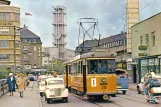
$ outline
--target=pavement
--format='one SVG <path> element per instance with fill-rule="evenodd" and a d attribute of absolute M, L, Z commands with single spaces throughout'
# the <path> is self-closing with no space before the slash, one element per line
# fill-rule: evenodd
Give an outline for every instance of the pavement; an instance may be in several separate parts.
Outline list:
<path fill-rule="evenodd" d="M 16 91 L 13 96 L 9 96 L 9 93 L 8 93 L 0 98 L 0 107 L 42 107 L 41 101 L 38 91 L 38 85 L 35 81 L 33 87 L 34 88 L 29 88 L 27 87 L 25 92 L 24 93 L 24 98 L 20 98 L 19 93 Z"/>
<path fill-rule="evenodd" d="M 136 91 L 137 90 L 136 86 L 137 88 L 137 83 L 129 83 L 129 90 Z"/>

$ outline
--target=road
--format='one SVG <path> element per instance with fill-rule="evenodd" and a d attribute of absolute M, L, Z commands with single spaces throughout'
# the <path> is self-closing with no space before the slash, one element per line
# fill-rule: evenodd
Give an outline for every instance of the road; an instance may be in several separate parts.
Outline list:
<path fill-rule="evenodd" d="M 43 107 L 54 107 L 52 106 L 57 107 L 138 107 L 136 106 L 141 107 L 161 107 L 161 102 L 158 104 L 150 103 L 146 102 L 145 97 L 144 99 L 144 95 L 139 95 L 134 91 L 128 91 L 126 95 L 120 94 L 117 95 L 117 97 L 110 98 L 110 100 L 108 101 L 84 101 L 76 97 L 72 94 L 69 95 L 69 98 L 68 103 L 64 103 L 60 101 L 54 101 L 53 103 L 49 104 L 48 104 L 44 101 L 42 101 L 43 105 Z"/>

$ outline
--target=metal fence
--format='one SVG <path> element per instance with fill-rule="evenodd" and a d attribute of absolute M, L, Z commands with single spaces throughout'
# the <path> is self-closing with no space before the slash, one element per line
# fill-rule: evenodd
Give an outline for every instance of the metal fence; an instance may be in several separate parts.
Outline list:
<path fill-rule="evenodd" d="M 8 86 L 6 84 L 7 80 L 5 79 L 1 79 L 0 82 L 0 97 L 4 95 L 4 94 L 8 92 Z"/>

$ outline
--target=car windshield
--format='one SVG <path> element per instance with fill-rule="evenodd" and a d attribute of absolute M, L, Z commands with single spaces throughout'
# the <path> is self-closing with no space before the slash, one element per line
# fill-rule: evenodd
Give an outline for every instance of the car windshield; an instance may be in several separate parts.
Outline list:
<path fill-rule="evenodd" d="M 48 85 L 59 85 L 57 84 L 62 85 L 63 85 L 63 80 L 52 80 L 48 82 Z"/>

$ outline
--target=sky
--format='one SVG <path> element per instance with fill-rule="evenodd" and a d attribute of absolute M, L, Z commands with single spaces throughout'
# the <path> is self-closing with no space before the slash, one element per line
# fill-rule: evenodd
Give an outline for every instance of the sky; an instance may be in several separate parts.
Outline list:
<path fill-rule="evenodd" d="M 49 47 L 53 46 L 53 27 L 52 25 L 53 21 L 52 6 L 63 5 L 67 7 L 67 48 L 72 49 L 74 50 L 77 45 L 78 45 L 79 25 L 77 24 L 77 20 L 81 18 L 85 18 L 90 17 L 98 19 L 98 28 L 100 32 L 101 36 L 101 38 L 108 37 L 112 35 L 118 34 L 122 31 L 124 31 L 125 20 L 126 14 L 125 6 L 126 6 L 125 1 L 127 0 L 11 0 L 11 5 L 19 6 L 21 9 L 21 26 L 23 26 L 26 22 L 26 24 L 31 31 L 40 36 L 44 47 Z M 161 1 L 161 0 L 140 0 L 140 21 L 144 20 L 149 17 L 160 12 L 161 12 L 161 7 L 160 9 Z M 80 34 L 79 39 L 79 43 L 83 42 L 82 41 L 83 36 L 84 35 Z M 33 15 L 31 16 L 25 16 L 25 12 L 31 13 Z M 98 38 L 98 33 L 99 32 L 95 31 L 95 37 L 93 38 Z M 84 25 L 86 29 L 92 25 Z M 92 33 L 92 28 L 91 30 L 89 33 Z M 86 39 L 91 39 L 88 37 L 86 37 Z"/>

